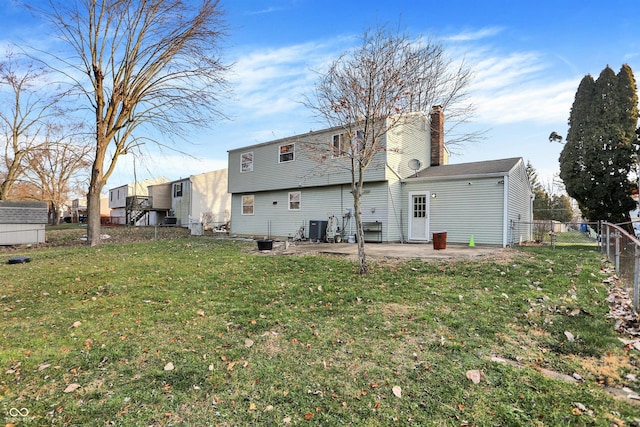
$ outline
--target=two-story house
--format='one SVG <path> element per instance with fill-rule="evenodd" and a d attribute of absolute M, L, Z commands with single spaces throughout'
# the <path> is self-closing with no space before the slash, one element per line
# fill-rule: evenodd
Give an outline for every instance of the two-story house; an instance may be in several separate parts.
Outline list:
<path fill-rule="evenodd" d="M 402 123 L 386 133 L 382 142 L 384 148 L 377 151 L 365 174 L 365 183 L 361 206 L 366 239 L 385 242 L 430 241 L 434 231 L 448 231 L 447 241 L 467 244 L 473 235 L 477 244 L 492 244 L 505 246 L 512 240 L 530 240 L 530 229 L 514 230 L 513 221 L 532 221 L 532 193 L 523 160 L 518 158 L 448 165 L 449 154 L 444 142 L 444 115 L 440 107 L 435 107 L 430 114 L 416 113 L 405 116 Z M 231 234 L 261 237 L 286 238 L 294 236 L 303 226 L 305 238 L 316 238 L 315 224 L 337 228 L 345 235 L 352 235 L 355 229 L 352 212 L 351 175 L 349 156 L 344 155 L 352 141 L 347 141 L 341 128 L 332 128 L 228 151 L 228 183 L 231 200 Z"/>
<path fill-rule="evenodd" d="M 149 216 L 145 214 L 148 203 L 148 193 L 147 186 L 169 181 L 164 177 L 157 177 L 123 185 L 118 187 L 111 188 L 109 191 L 109 198 L 110 218 L 108 223 L 116 225 L 151 225 Z M 134 208 L 142 207 L 145 209 L 132 209 L 132 203 Z M 142 215 L 138 215 L 137 212 L 142 212 Z M 132 216 L 132 212 L 135 212 Z"/>
<path fill-rule="evenodd" d="M 156 210 L 165 209 L 171 222 L 178 226 L 189 227 L 194 234 L 200 234 L 201 227 L 212 228 L 223 226 L 229 223 L 231 211 L 231 195 L 227 193 L 227 184 L 228 175 L 227 168 L 204 173 L 149 187 L 149 194 L 153 196 L 152 207 Z"/>

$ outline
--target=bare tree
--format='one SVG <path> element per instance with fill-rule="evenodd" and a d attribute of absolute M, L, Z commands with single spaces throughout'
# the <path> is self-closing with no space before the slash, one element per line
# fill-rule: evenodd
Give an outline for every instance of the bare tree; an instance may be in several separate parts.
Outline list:
<path fill-rule="evenodd" d="M 184 0 L 49 0 L 49 8 L 38 11 L 52 23 L 72 56 L 57 55 L 48 63 L 71 80 L 78 94 L 85 99 L 85 105 L 94 117 L 95 135 L 94 156 L 87 198 L 88 218 L 88 241 L 91 246 L 100 243 L 100 195 L 120 156 L 136 150 L 144 142 L 150 140 L 163 144 L 149 135 L 153 130 L 167 137 L 184 136 L 187 129 L 196 126 L 206 126 L 222 115 L 217 108 L 220 96 L 226 88 L 225 74 L 229 67 L 220 60 L 220 43 L 225 34 L 219 2 L 215 0 L 188 1 Z"/>
<path fill-rule="evenodd" d="M 0 166 L 0 200 L 6 200 L 11 193 L 11 189 L 23 175 L 27 164 L 27 156 L 33 151 L 41 147 L 44 142 L 42 138 L 42 134 L 46 121 L 61 113 L 57 107 L 59 96 L 47 89 L 47 72 L 41 67 L 36 66 L 33 62 L 24 60 L 20 57 L 10 53 L 0 65 L 0 123 L 2 155 L 2 162 Z"/>
<path fill-rule="evenodd" d="M 326 72 L 321 74 L 312 96 L 304 103 L 332 127 L 342 127 L 352 146 L 341 154 L 349 158 L 360 273 L 365 274 L 368 270 L 365 250 L 361 208 L 361 201 L 365 181 L 364 176 L 376 153 L 385 149 L 384 136 L 403 122 L 409 113 L 422 111 L 427 112 L 436 104 L 448 111 L 448 117 L 458 121 L 464 121 L 472 111 L 471 105 L 465 103 L 467 96 L 466 90 L 472 75 L 463 62 L 457 65 L 445 55 L 444 47 L 439 43 L 411 39 L 405 34 L 388 32 L 383 26 L 364 33 L 361 45 L 344 53 L 329 66 Z"/>
<path fill-rule="evenodd" d="M 50 224 L 55 225 L 60 223 L 60 215 L 61 209 L 68 200 L 70 194 L 73 190 L 73 185 L 83 172 L 88 172 L 91 162 L 92 145 L 87 141 L 81 140 L 77 141 L 82 135 L 78 126 L 66 125 L 50 125 L 44 135 L 46 143 L 40 148 L 32 151 L 27 155 L 28 165 L 25 174 L 27 179 L 38 191 L 37 199 L 48 203 Z"/>

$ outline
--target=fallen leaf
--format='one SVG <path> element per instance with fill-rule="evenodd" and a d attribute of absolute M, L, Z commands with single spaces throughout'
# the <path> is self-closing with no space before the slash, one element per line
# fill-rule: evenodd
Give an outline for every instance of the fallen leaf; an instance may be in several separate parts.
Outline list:
<path fill-rule="evenodd" d="M 283 423 L 285 424 L 289 424 L 291 421 L 291 417 L 286 417 L 283 419 Z"/>
<path fill-rule="evenodd" d="M 75 383 L 71 383 L 73 384 L 70 384 L 65 388 L 63 392 L 66 393 L 70 393 L 76 390 L 81 387 L 80 384 Z"/>
<path fill-rule="evenodd" d="M 392 389 L 393 394 L 397 397 L 400 398 L 402 395 L 402 390 L 400 386 L 394 386 Z"/>
<path fill-rule="evenodd" d="M 77 327 L 81 326 L 82 323 L 79 321 L 75 321 L 72 325 L 73 328 L 77 328 Z"/>
<path fill-rule="evenodd" d="M 52 365 L 48 364 L 42 364 L 40 365 L 39 365 L 37 369 L 38 371 L 42 371 L 42 370 L 46 369 Z"/>
<path fill-rule="evenodd" d="M 306 413 L 305 416 L 305 420 L 309 420 L 313 417 L 313 413 L 309 412 L 310 413 Z"/>
<path fill-rule="evenodd" d="M 470 370 L 466 372 L 466 378 L 470 380 L 475 384 L 479 384 L 483 378 L 483 372 L 480 370 Z"/>
<path fill-rule="evenodd" d="M 273 411 L 274 407 L 271 405 L 267 405 L 264 410 L 264 412 L 266 412 Z"/>
<path fill-rule="evenodd" d="M 567 331 L 565 331 L 564 334 L 569 342 L 573 342 L 575 341 L 575 337 L 574 336 L 571 332 Z"/>
<path fill-rule="evenodd" d="M 200 309 L 198 311 L 197 309 L 197 314 L 202 317 L 205 317 L 205 313 L 204 310 Z"/>
<path fill-rule="evenodd" d="M 169 362 L 164 366 L 164 370 L 167 371 L 171 371 L 175 369 L 174 366 L 175 365 L 171 362 Z"/>
<path fill-rule="evenodd" d="M 250 348 L 253 346 L 254 342 L 253 340 L 247 338 L 246 340 L 245 338 L 245 347 Z"/>
<path fill-rule="evenodd" d="M 257 408 L 255 404 L 256 403 L 250 403 L 249 408 L 250 411 L 255 411 Z"/>
<path fill-rule="evenodd" d="M 586 406 L 579 402 L 572 402 L 572 403 L 575 407 L 581 411 L 586 412 L 587 410 Z"/>

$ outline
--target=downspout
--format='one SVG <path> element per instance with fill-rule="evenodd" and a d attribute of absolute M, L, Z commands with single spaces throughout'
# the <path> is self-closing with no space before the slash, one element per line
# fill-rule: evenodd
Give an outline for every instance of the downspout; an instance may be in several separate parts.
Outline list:
<path fill-rule="evenodd" d="M 398 226 L 401 238 L 401 243 L 405 243 L 405 238 L 402 225 L 402 212 L 398 222 L 398 216 L 395 207 L 395 203 L 393 199 L 393 196 L 388 185 L 389 194 L 392 202 L 392 205 L 396 219 L 396 225 Z M 388 162 L 385 162 L 385 165 L 399 180 L 401 187 L 403 178 L 392 168 L 389 166 Z M 401 192 L 402 194 L 402 189 Z"/>

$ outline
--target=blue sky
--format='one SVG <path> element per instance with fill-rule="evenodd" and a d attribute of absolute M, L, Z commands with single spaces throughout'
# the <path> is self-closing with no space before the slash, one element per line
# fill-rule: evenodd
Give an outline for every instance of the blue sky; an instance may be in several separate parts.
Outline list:
<path fill-rule="evenodd" d="M 225 52 L 226 59 L 236 64 L 229 79 L 235 93 L 221 106 L 231 120 L 218 123 L 210 130 L 193 132 L 179 148 L 196 156 L 191 158 L 165 150 L 158 152 L 150 148 L 149 157 L 136 160 L 136 177 L 165 176 L 171 180 L 226 167 L 227 150 L 320 129 L 325 126 L 299 103 L 314 85 L 317 71 L 348 48 L 356 45 L 363 31 L 379 24 L 398 26 L 414 37 L 421 35 L 441 41 L 451 56 L 464 59 L 476 75 L 469 92 L 477 111 L 469 130 L 486 132 L 484 140 L 459 148 L 450 161 L 456 163 L 514 157 L 520 157 L 532 163 L 544 184 L 557 172 L 561 145 L 549 143 L 548 137 L 552 130 L 566 137 L 569 112 L 579 82 L 587 73 L 596 77 L 607 64 L 617 72 L 625 62 L 640 76 L 640 28 L 637 19 L 640 9 L 633 1 L 549 0 L 530 1 L 462 0 L 435 1 L 429 0 L 364 1 L 260 0 L 222 0 L 229 31 Z M 31 41 L 51 37 L 25 13 L 15 8 L 12 0 L 0 0 L 1 43 Z M 116 174 L 109 182 L 110 188 L 134 181 L 132 159 L 122 158 Z"/>

